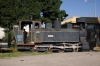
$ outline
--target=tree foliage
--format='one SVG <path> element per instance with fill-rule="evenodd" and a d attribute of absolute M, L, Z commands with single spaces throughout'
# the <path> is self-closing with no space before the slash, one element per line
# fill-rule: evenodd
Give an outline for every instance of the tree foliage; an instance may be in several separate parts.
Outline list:
<path fill-rule="evenodd" d="M 60 10 L 60 5 L 61 7 L 62 1 L 60 0 L 42 0 L 42 5 L 41 3 L 42 7 L 42 8 L 41 12 L 43 13 L 43 15 L 42 19 L 47 22 L 51 22 L 55 20 L 57 18 L 58 18 L 62 21 L 64 19 L 69 15 L 67 14 L 66 14 L 65 10 Z"/>
<path fill-rule="evenodd" d="M 0 12 L 0 23 L 1 21 L 0 26 L 1 26 L 5 28 L 13 29 L 13 25 L 16 24 L 18 24 L 18 21 L 16 20 L 23 19 L 30 19 L 30 16 L 31 14 L 34 19 L 39 19 L 40 18 L 41 6 L 40 2 L 37 0 L 0 0 L 0 9 L 1 7 Z"/>
<path fill-rule="evenodd" d="M 15 12 L 15 9 L 13 7 L 15 2 L 10 0 L 0 0 L 0 9 L 1 7 L 0 12 L 0 26 L 5 27 L 3 28 L 7 27 L 12 28 L 12 26 L 14 23 L 16 19 L 15 14 L 16 16 Z"/>
<path fill-rule="evenodd" d="M 13 29 L 13 25 L 18 24 L 18 21 L 16 20 L 22 19 L 26 19 L 24 20 L 28 19 L 33 18 L 33 20 L 38 20 L 36 19 L 40 20 L 40 19 L 46 22 L 51 22 L 57 18 L 60 18 L 58 19 L 62 20 L 68 16 L 68 14 L 66 14 L 65 10 L 60 10 L 60 5 L 61 7 L 62 1 L 60 0 L 0 0 L 0 26 L 5 28 L 9 28 L 10 30 Z"/>

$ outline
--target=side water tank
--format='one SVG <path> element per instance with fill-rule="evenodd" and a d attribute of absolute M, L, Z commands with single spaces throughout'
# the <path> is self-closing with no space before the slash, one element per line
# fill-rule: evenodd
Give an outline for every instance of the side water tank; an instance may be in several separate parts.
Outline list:
<path fill-rule="evenodd" d="M 54 21 L 54 28 L 57 29 L 61 29 L 61 21 L 57 19 L 57 20 Z"/>

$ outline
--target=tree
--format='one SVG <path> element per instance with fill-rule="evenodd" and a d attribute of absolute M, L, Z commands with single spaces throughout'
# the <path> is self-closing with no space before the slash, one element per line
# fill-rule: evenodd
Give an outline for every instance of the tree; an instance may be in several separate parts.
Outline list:
<path fill-rule="evenodd" d="M 14 6 L 15 6 L 15 1 L 13 0 L 14 1 L 10 0 L 0 0 L 0 9 L 1 7 L 0 12 L 0 26 L 6 29 L 6 34 L 5 38 L 2 39 L 6 39 L 7 42 L 8 41 L 8 45 L 9 47 L 11 43 L 11 39 L 10 41 L 11 37 L 11 34 L 10 33 L 12 29 L 14 24 L 16 24 L 15 20 L 16 22 L 16 14 Z M 8 39 L 8 38 L 9 38 L 9 42 Z M 10 36 L 8 36 L 8 35 L 9 35 Z"/>
<path fill-rule="evenodd" d="M 0 12 L 0 23 L 1 21 L 0 26 L 5 28 L 9 28 L 10 30 L 13 29 L 13 25 L 18 24 L 18 21 L 16 20 L 23 19 L 28 19 L 29 21 L 30 17 L 31 14 L 34 20 L 36 19 L 40 19 L 41 5 L 39 1 L 37 0 L 0 0 L 0 9 L 1 7 Z"/>
<path fill-rule="evenodd" d="M 11 29 L 13 25 L 14 24 L 16 19 L 15 14 L 15 10 L 13 6 L 14 6 L 15 2 L 11 0 L 0 0 L 0 9 L 1 7 L 0 12 L 0 23 L 1 21 L 0 26 L 4 28 L 10 27 L 8 28 Z"/>
<path fill-rule="evenodd" d="M 62 1 L 60 0 L 42 0 L 41 6 L 42 4 L 42 10 L 40 11 L 44 14 L 43 15 L 42 19 L 46 22 L 52 22 L 57 18 L 58 18 L 62 21 L 64 19 L 69 15 L 67 14 L 66 14 L 65 10 L 60 10 L 60 5 L 61 7 Z"/>
<path fill-rule="evenodd" d="M 16 3 L 16 11 L 17 15 L 16 13 L 18 19 L 30 19 L 30 17 L 31 15 L 34 20 L 35 20 L 40 18 L 41 6 L 40 2 L 37 0 L 17 0 Z"/>

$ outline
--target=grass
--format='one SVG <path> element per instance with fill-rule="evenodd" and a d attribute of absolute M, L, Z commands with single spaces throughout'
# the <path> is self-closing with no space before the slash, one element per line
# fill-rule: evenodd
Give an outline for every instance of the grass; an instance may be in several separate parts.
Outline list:
<path fill-rule="evenodd" d="M 8 58 L 21 56 L 32 55 L 33 56 L 46 54 L 51 54 L 51 52 L 46 52 L 48 51 L 44 52 L 31 52 L 25 51 L 27 52 L 20 52 L 8 53 L 0 53 L 0 58 Z"/>

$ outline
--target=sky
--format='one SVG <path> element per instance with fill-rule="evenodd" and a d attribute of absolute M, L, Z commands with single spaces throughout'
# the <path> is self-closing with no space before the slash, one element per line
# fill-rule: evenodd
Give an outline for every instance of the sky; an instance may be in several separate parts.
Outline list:
<path fill-rule="evenodd" d="M 87 17 L 94 17 L 94 10 L 95 10 L 94 6 L 95 6 L 94 2 L 96 2 L 96 17 L 100 17 L 100 0 L 87 0 L 87 2 L 84 1 L 86 0 L 62 0 L 63 2 L 60 8 L 61 10 L 65 10 L 66 12 L 66 13 L 70 16 L 66 17 L 66 19 L 71 17 L 74 16 Z"/>

